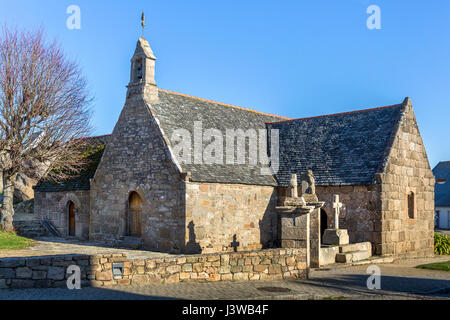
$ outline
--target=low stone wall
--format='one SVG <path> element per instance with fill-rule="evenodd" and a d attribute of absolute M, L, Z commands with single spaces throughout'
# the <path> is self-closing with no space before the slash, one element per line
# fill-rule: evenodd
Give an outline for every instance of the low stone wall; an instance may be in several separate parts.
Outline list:
<path fill-rule="evenodd" d="M 125 254 L 83 255 L 70 255 L 12 258 L 0 258 L 0 289 L 11 288 L 37 288 L 66 287 L 66 279 L 72 275 L 67 272 L 67 268 L 72 265 L 80 266 L 81 273 L 81 286 L 101 286 L 160 283 L 223 281 L 273 280 L 278 279 L 303 279 L 307 277 L 306 254 L 306 249 L 271 249 L 267 250 L 221 254 L 199 255 L 182 255 L 133 260 L 128 260 Z M 121 276 L 113 276 L 113 263 L 121 263 L 123 267 Z"/>

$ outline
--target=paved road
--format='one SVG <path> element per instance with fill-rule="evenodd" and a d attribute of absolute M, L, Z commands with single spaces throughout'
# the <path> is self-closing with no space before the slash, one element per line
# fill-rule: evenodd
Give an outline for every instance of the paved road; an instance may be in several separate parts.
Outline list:
<path fill-rule="evenodd" d="M 190 299 L 194 300 L 213 299 L 345 299 L 450 299 L 450 272 L 432 271 L 412 268 L 417 264 L 446 260 L 450 260 L 449 258 L 440 258 L 402 261 L 392 264 L 380 265 L 381 275 L 381 290 L 369 290 L 366 285 L 369 274 L 367 274 L 367 266 L 358 266 L 334 268 L 312 271 L 310 280 L 297 281 L 233 282 L 203 283 L 186 283 L 144 286 L 119 286 L 112 288 L 84 288 L 80 290 L 56 289 L 0 290 L 0 299 L 66 299 L 89 300 L 93 299 L 108 300 L 173 299 Z M 271 288 L 278 288 L 278 292 L 270 292 Z"/>

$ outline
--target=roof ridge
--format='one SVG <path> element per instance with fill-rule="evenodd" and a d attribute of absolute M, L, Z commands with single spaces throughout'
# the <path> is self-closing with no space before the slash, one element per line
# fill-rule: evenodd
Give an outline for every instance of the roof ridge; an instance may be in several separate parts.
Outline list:
<path fill-rule="evenodd" d="M 104 135 L 90 136 L 84 138 L 99 138 L 113 135 L 111 134 L 102 134 Z"/>
<path fill-rule="evenodd" d="M 164 92 L 178 95 L 202 101 L 216 104 L 220 105 L 234 108 L 243 110 L 260 114 L 289 120 L 293 120 L 290 118 L 278 115 L 271 114 L 247 108 L 229 104 L 224 103 L 206 99 L 197 97 L 190 95 L 180 93 L 163 89 L 159 88 L 158 89 L 158 90 Z"/>
<path fill-rule="evenodd" d="M 364 109 L 357 110 L 353 111 L 343 112 L 339 113 L 322 115 L 309 117 L 300 118 L 283 121 L 269 122 L 265 123 L 268 124 L 274 124 L 291 122 L 299 120 L 303 120 L 319 118 L 326 117 L 336 116 L 350 114 L 377 110 L 396 107 L 400 107 L 404 104 L 394 104 L 396 105 L 391 105 L 379 107 Z"/>

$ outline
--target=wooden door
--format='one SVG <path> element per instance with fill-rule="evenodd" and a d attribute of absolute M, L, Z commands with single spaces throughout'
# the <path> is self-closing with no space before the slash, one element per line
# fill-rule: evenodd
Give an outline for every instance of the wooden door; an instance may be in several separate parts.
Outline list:
<path fill-rule="evenodd" d="M 69 205 L 69 236 L 75 236 L 75 206 L 73 202 L 70 202 Z"/>
<path fill-rule="evenodd" d="M 142 201 L 140 197 L 136 192 L 132 192 L 130 195 L 129 200 L 129 235 L 132 236 L 141 236 L 142 234 Z"/>

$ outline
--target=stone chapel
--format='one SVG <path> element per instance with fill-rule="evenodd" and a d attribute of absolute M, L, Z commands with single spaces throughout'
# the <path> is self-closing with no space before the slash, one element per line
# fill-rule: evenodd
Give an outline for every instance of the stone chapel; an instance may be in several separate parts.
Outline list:
<path fill-rule="evenodd" d="M 342 204 L 338 225 L 347 229 L 351 243 L 370 242 L 375 255 L 433 256 L 434 212 L 434 179 L 410 99 L 406 98 L 402 103 L 384 107 L 308 118 L 292 119 L 198 98 L 157 88 L 155 80 L 155 56 L 146 40 L 140 37 L 131 61 L 131 73 L 124 107 L 111 135 L 90 138 L 94 150 L 89 156 L 91 162 L 81 176 L 56 184 L 43 179 L 35 186 L 35 213 L 41 219 L 51 222 L 62 235 L 173 253 L 205 253 L 252 250 L 279 246 L 283 238 L 280 233 L 280 208 L 288 202 L 287 198 L 304 194 L 305 175 L 313 172 L 315 200 L 325 202 L 316 206 L 307 223 L 312 246 L 319 247 L 324 230 L 333 227 L 333 196 L 338 195 Z M 258 149 L 245 144 L 243 161 L 220 162 L 216 156 L 229 147 L 210 153 L 212 160 L 206 161 L 201 157 L 208 153 L 208 141 L 224 141 L 227 130 L 244 133 L 243 141 L 239 134 L 231 138 L 232 145 L 248 141 L 257 133 Z M 193 139 L 187 142 L 191 149 L 179 153 L 180 133 L 186 134 Z M 269 161 L 251 161 L 252 156 L 262 150 Z M 263 170 L 276 162 L 273 174 L 262 174 Z M 278 148 L 273 148 L 271 136 L 278 137 Z M 204 148 L 199 157 L 196 147 Z"/>

